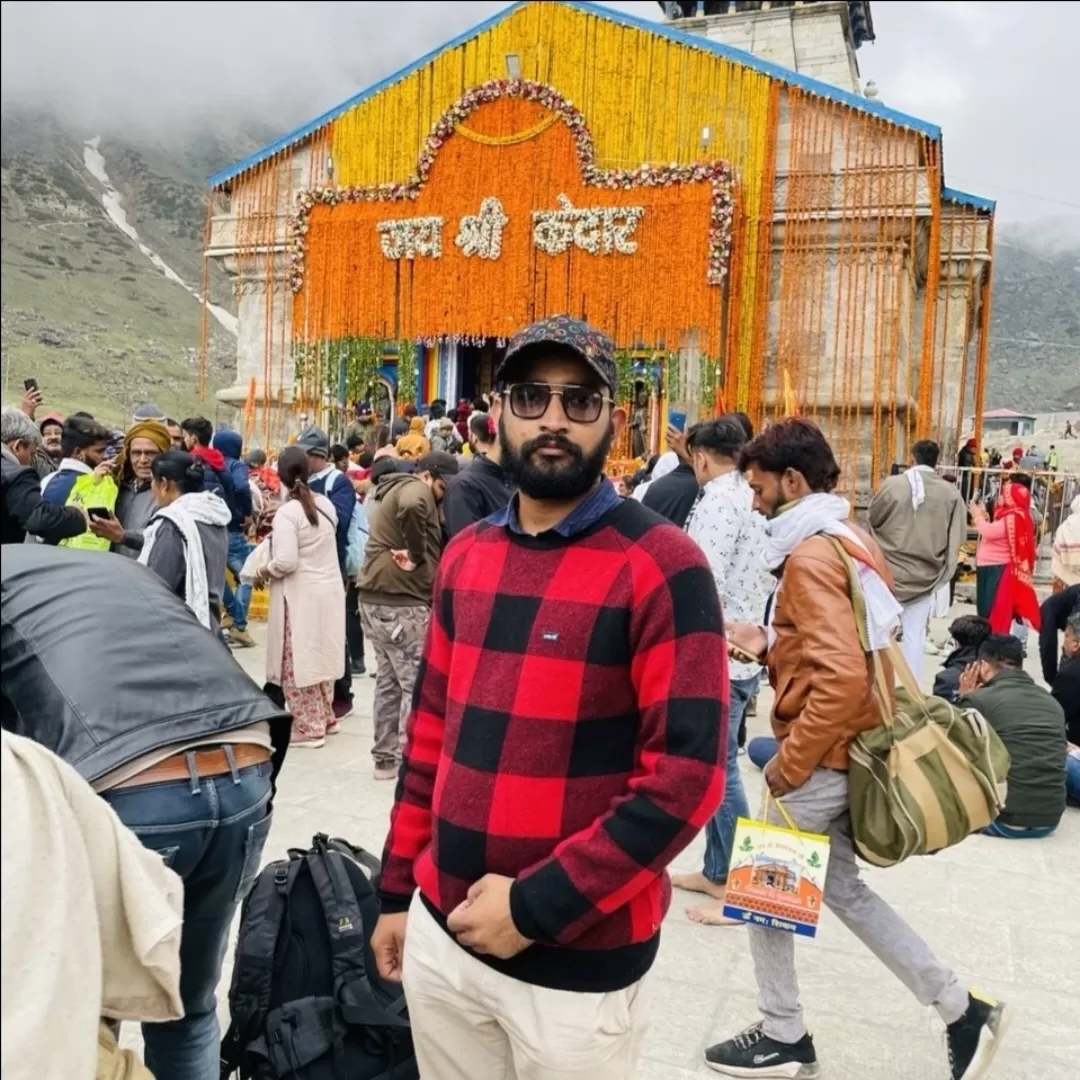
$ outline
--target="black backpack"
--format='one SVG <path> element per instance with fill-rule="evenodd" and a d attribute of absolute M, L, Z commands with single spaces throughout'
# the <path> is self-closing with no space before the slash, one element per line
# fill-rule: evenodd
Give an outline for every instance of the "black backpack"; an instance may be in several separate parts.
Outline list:
<path fill-rule="evenodd" d="M 372 882 L 381 870 L 378 859 L 346 842 L 318 834 L 310 851 L 289 849 L 288 858 L 265 866 L 244 902 L 229 999 L 231 1023 L 221 1048 L 221 1080 L 237 1073 L 244 1080 L 419 1080 L 402 987 L 379 978 L 369 940 L 379 913 L 379 902 Z"/>

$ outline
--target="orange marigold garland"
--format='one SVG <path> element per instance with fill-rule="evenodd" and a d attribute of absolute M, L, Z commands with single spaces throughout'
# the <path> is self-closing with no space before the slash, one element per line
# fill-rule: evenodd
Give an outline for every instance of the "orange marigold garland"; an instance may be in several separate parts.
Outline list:
<path fill-rule="evenodd" d="M 294 293 L 304 293 L 307 278 L 314 273 L 336 296 L 299 297 L 297 330 L 312 318 L 313 339 L 358 334 L 452 339 L 504 335 L 509 329 L 464 317 L 467 288 L 433 288 L 429 270 L 419 264 L 452 254 L 458 220 L 440 222 L 445 207 L 417 209 L 417 218 L 379 223 L 383 258 L 374 262 L 360 230 L 371 228 L 371 209 L 358 217 L 339 213 L 347 208 L 417 201 L 435 169 L 441 186 L 453 186 L 464 228 L 474 230 L 456 246 L 488 260 L 497 258 L 500 233 L 483 232 L 504 216 L 474 173 L 455 175 L 452 160 L 435 168 L 437 154 L 481 106 L 516 101 L 536 107 L 524 132 L 547 149 L 543 179 L 558 189 L 572 160 L 576 186 L 610 193 L 651 188 L 662 201 L 649 200 L 652 226 L 658 237 L 694 233 L 685 251 L 653 252 L 653 274 L 647 288 L 631 259 L 606 260 L 603 275 L 572 249 L 564 260 L 545 259 L 539 238 L 529 256 L 520 251 L 522 229 L 544 230 L 547 216 L 589 219 L 573 244 L 587 254 L 590 229 L 603 228 L 602 254 L 631 254 L 637 248 L 633 236 L 642 209 L 612 205 L 609 200 L 578 210 L 566 198 L 550 195 L 551 208 L 531 205 L 513 221 L 520 248 L 514 258 L 503 258 L 499 281 L 518 298 L 526 297 L 533 312 L 588 308 L 587 317 L 619 333 L 623 343 L 678 348 L 678 340 L 652 340 L 658 325 L 670 335 L 700 328 L 707 336 L 711 352 L 717 352 L 721 298 L 718 286 L 725 280 L 731 251 L 732 173 L 727 162 L 701 162 L 689 165 L 644 165 L 628 171 L 597 167 L 591 134 L 580 112 L 551 87 L 529 81 L 499 79 L 471 89 L 438 121 L 425 143 L 414 175 L 401 183 L 339 188 L 317 187 L 300 193 L 288 226 L 290 281 Z M 481 145 L 490 174 L 521 166 L 522 159 L 508 156 L 520 146 L 521 138 L 469 127 L 467 140 Z M 351 248 L 346 264 L 353 280 L 347 295 L 325 277 L 330 268 L 326 246 L 343 244 Z M 570 156 L 562 154 L 565 135 L 551 143 L 547 124 L 535 120 L 541 109 L 552 111 L 572 137 Z M 485 281 L 474 260 L 467 265 L 476 289 L 483 294 Z M 315 225 L 311 216 L 318 207 L 339 210 Z M 704 206 L 708 199 L 708 223 L 695 215 L 694 203 Z M 677 195 L 676 185 L 709 185 L 699 196 L 693 186 Z M 689 266 L 686 256 L 698 250 L 702 262 Z M 655 270 L 668 285 L 657 289 Z M 687 281 L 687 274 L 701 274 L 696 283 Z M 548 254 L 566 254 L 558 245 Z M 696 293 L 691 305 L 683 292 Z M 659 194 L 672 188 L 671 199 Z M 494 255 L 485 245 L 494 240 Z"/>

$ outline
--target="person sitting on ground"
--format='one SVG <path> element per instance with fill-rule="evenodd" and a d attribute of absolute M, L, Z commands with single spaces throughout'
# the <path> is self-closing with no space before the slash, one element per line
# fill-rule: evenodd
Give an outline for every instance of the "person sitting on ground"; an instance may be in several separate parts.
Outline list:
<path fill-rule="evenodd" d="M 1065 632 L 1069 615 L 1080 602 L 1080 582 L 1051 595 L 1041 604 L 1040 613 L 1039 651 L 1042 676 L 1049 687 L 1056 682 L 1061 652 L 1059 635 Z"/>
<path fill-rule="evenodd" d="M 1065 776 L 1066 743 L 1065 718 L 1061 705 L 1023 670 L 1023 646 L 1017 637 L 1005 634 L 992 634 L 979 645 L 978 658 L 960 676 L 958 706 L 978 710 L 999 735 L 1010 755 L 1006 804 L 999 817 L 984 830 L 989 835 L 1007 838 L 1040 838 L 1050 835 L 1057 826 L 1066 805 Z"/>
<path fill-rule="evenodd" d="M 960 677 L 964 670 L 978 659 L 978 648 L 991 632 L 989 620 L 977 615 L 965 615 L 955 619 L 948 630 L 956 647 L 945 660 L 934 681 L 932 694 L 955 704 L 957 698 Z"/>
<path fill-rule="evenodd" d="M 1062 708 L 1065 714 L 1068 741 L 1075 747 L 1080 748 L 1080 602 L 1078 602 L 1068 617 L 1065 634 L 1063 656 L 1055 679 L 1051 688 L 1051 694 Z"/>
<path fill-rule="evenodd" d="M 87 530 L 87 514 L 79 507 L 53 504 L 42 497 L 40 477 L 31 464 L 35 451 L 40 447 L 42 436 L 37 426 L 21 409 L 3 408 L 0 427 L 0 544 L 22 544 L 28 533 L 50 544 L 80 535 Z"/>
<path fill-rule="evenodd" d="M 1061 664 L 1051 692 L 1065 712 L 1068 743 L 1068 756 L 1066 762 L 1066 786 L 1068 799 L 1072 806 L 1080 806 L 1080 602 L 1069 616 L 1065 638 L 1065 656 Z"/>

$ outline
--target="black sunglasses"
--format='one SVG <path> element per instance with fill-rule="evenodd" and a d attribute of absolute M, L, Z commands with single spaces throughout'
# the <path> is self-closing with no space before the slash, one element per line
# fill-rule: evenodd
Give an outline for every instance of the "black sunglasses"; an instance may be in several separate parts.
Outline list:
<path fill-rule="evenodd" d="M 516 418 L 526 420 L 536 420 L 544 416 L 550 404 L 552 397 L 558 395 L 561 399 L 566 418 L 575 423 L 590 424 L 598 420 L 605 402 L 611 403 L 612 399 L 600 391 L 583 385 L 556 385 L 534 382 L 511 384 L 503 393 L 509 398 L 510 409 Z"/>

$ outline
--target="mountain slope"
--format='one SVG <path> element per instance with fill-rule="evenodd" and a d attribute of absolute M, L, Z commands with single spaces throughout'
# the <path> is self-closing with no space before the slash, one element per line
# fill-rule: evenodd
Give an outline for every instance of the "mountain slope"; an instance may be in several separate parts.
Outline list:
<path fill-rule="evenodd" d="M 82 406 L 112 423 L 121 423 L 136 403 L 151 399 L 173 416 L 203 411 L 228 416 L 212 399 L 212 391 L 233 381 L 236 338 L 211 319 L 207 403 L 198 402 L 198 357 L 202 317 L 200 301 L 162 273 L 106 215 L 101 202 L 103 187 L 87 168 L 85 142 L 97 133 L 71 132 L 48 114 L 5 108 L 2 133 L 2 336 L 4 401 L 16 400 L 24 378 L 37 377 L 48 407 L 67 412 Z M 199 288 L 206 175 L 258 145 L 262 134 L 228 140 L 193 138 L 170 148 L 103 135 L 98 145 L 112 185 L 141 241 L 192 287 Z M 227 280 L 215 267 L 210 297 L 227 308 L 233 307 Z"/>
<path fill-rule="evenodd" d="M 24 377 L 36 376 L 49 406 L 66 412 L 82 406 L 114 423 L 122 422 L 137 401 L 152 400 L 175 417 L 197 412 L 224 419 L 236 415 L 213 400 L 213 390 L 233 382 L 236 339 L 211 319 L 208 401 L 199 403 L 197 392 L 201 312 L 198 300 L 166 276 L 104 214 L 101 185 L 86 167 L 86 142 L 100 133 L 70 130 L 47 113 L 5 107 L 2 130 L 2 344 L 4 401 L 17 400 Z M 987 405 L 1043 412 L 1080 404 L 1080 237 L 1076 217 L 999 229 L 996 250 Z M 102 133 L 98 146 L 111 183 L 141 243 L 158 255 L 190 287 L 199 288 L 206 176 L 271 140 L 272 131 L 222 127 L 218 132 L 175 134 L 171 142 Z M 227 277 L 214 266 L 210 289 L 212 301 L 235 312 Z"/>

